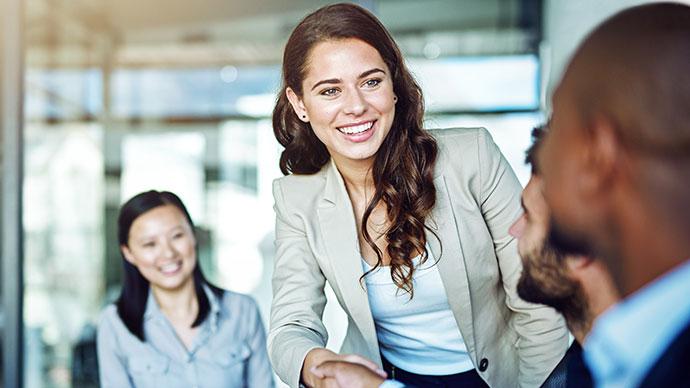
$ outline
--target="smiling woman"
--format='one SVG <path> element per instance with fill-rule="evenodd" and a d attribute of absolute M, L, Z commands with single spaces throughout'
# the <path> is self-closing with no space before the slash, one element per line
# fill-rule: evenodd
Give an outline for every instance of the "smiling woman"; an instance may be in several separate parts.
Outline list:
<path fill-rule="evenodd" d="M 276 221 L 276 247 L 271 324 L 268 340 L 269 354 L 277 374 L 290 385 L 331 386 L 337 381 L 318 372 L 319 365 L 330 362 L 358 363 L 381 381 L 384 371 L 401 382 L 415 386 L 540 386 L 565 352 L 568 336 L 562 319 L 544 307 L 527 304 L 515 294 L 521 266 L 514 241 L 507 229 L 520 213 L 520 184 L 485 128 L 459 128 L 433 132 L 422 129 L 424 109 L 422 91 L 410 73 L 394 40 L 374 15 L 354 4 L 338 4 L 321 8 L 303 19 L 291 34 L 283 53 L 283 83 L 273 115 L 274 135 L 285 148 L 279 164 L 285 176 L 274 181 Z M 341 355 L 325 348 L 328 333 L 321 319 L 326 302 L 324 287 L 328 281 L 349 320 Z"/>
<path fill-rule="evenodd" d="M 174 193 L 150 191 L 135 196 L 122 206 L 118 220 L 118 234 L 124 265 L 124 282 L 120 298 L 103 312 L 98 329 L 97 345 L 101 387 L 189 387 L 194 386 L 215 387 L 274 386 L 265 348 L 265 333 L 255 302 L 249 297 L 215 287 L 205 279 L 197 262 L 197 249 L 192 220 L 183 203 Z"/>

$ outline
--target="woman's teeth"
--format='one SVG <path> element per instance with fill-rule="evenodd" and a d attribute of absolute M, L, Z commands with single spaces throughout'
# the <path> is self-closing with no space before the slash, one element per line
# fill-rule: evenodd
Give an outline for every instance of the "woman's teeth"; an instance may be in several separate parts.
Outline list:
<path fill-rule="evenodd" d="M 181 264 L 179 263 L 170 263 L 172 264 L 167 264 L 163 266 L 160 267 L 160 271 L 164 273 L 172 273 L 176 271 L 180 268 Z"/>
<path fill-rule="evenodd" d="M 369 129 L 373 126 L 374 121 L 371 121 L 360 125 L 344 127 L 339 127 L 338 130 L 343 133 L 348 135 L 361 133 Z"/>

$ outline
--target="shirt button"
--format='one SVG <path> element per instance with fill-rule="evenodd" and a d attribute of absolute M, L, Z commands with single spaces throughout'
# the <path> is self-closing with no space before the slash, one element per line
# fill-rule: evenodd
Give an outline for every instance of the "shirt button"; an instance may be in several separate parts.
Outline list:
<path fill-rule="evenodd" d="M 481 360 L 479 366 L 479 371 L 482 372 L 486 371 L 488 367 L 489 361 L 488 363 L 488 359 L 484 358 L 482 359 Z"/>

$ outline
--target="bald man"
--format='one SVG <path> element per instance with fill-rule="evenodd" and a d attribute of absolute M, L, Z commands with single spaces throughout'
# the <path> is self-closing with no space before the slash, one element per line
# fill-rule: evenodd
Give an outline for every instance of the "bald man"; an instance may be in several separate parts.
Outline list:
<path fill-rule="evenodd" d="M 655 3 L 625 10 L 604 22 L 589 35 L 575 53 L 554 95 L 550 129 L 537 156 L 543 181 L 544 196 L 551 211 L 554 246 L 565 252 L 600 257 L 612 275 L 616 288 L 625 299 L 598 318 L 584 344 L 584 358 L 593 375 L 595 385 L 602 387 L 690 387 L 690 6 L 674 3 Z"/>
<path fill-rule="evenodd" d="M 583 363 L 581 345 L 585 340 L 595 319 L 620 299 L 609 272 L 601 261 L 580 255 L 567 255 L 557 249 L 551 242 L 550 233 L 550 213 L 542 193 L 542 180 L 539 167 L 535 159 L 535 155 L 541 144 L 544 134 L 543 129 L 539 127 L 532 131 L 533 144 L 526 153 L 526 163 L 531 164 L 532 175 L 522 194 L 523 215 L 511 226 L 510 232 L 518 241 L 518 248 L 523 264 L 523 270 L 519 281 L 517 290 L 520 297 L 529 302 L 543 304 L 553 307 L 564 316 L 568 327 L 576 340 L 554 372 L 555 376 L 546 381 L 566 381 L 566 386 L 581 388 L 592 386 L 591 375 Z"/>

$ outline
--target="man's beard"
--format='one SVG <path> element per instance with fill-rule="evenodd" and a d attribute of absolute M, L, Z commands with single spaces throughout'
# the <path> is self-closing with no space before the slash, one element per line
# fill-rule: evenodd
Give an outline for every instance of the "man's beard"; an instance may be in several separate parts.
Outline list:
<path fill-rule="evenodd" d="M 551 249 L 556 252 L 561 256 L 567 255 L 584 256 L 594 257 L 595 255 L 591 246 L 583 237 L 565 231 L 555 219 L 551 216 L 549 223 L 549 228 L 547 240 L 544 245 L 550 245 Z"/>
<path fill-rule="evenodd" d="M 528 253 L 523 258 L 523 271 L 517 286 L 517 290 L 520 297 L 529 302 L 543 304 L 552 307 L 565 316 L 571 326 L 584 323 L 587 317 L 588 311 L 587 301 L 580 283 L 569 277 L 567 267 L 565 255 L 554 247 L 547 238 L 541 248 Z"/>

